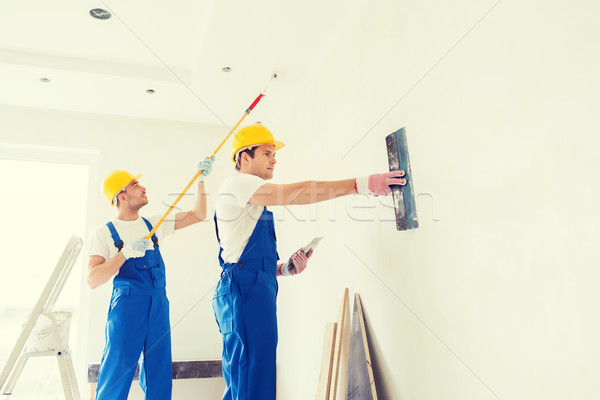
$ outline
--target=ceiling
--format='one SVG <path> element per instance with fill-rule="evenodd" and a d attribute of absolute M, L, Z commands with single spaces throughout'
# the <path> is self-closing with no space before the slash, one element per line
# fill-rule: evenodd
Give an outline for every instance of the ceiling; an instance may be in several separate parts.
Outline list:
<path fill-rule="evenodd" d="M 269 87 L 269 91 L 278 90 L 288 99 L 269 102 L 269 113 L 280 112 L 316 70 L 328 49 L 349 28 L 365 1 L 297 2 L 265 1 L 261 2 L 239 0 L 223 1 L 173 0 L 167 1 L 145 0 L 101 0 L 97 1 L 47 0 L 0 1 L 0 104 L 216 124 L 233 125 L 253 99 L 266 88 L 274 72 L 279 76 Z M 107 20 L 93 19 L 89 12 L 93 7 L 109 10 L 113 16 Z M 223 72 L 222 67 L 231 67 L 231 72 Z"/>
<path fill-rule="evenodd" d="M 309 111 L 311 118 L 324 120 L 337 110 L 339 118 L 365 114 L 364 130 L 385 115 L 404 93 L 409 93 L 454 47 L 498 2 L 465 0 L 449 3 L 432 0 L 410 4 L 394 0 L 307 0 L 300 2 L 232 0 L 226 1 L 204 0 L 51 0 L 0 0 L 0 105 L 8 105 L 232 126 L 258 94 L 265 89 L 274 73 L 278 76 L 268 86 L 268 95 L 254 114 L 254 120 L 289 120 L 293 114 Z M 94 19 L 89 12 L 95 8 L 110 10 L 112 18 L 104 20 Z M 223 72 L 222 67 L 231 67 L 231 72 Z"/>

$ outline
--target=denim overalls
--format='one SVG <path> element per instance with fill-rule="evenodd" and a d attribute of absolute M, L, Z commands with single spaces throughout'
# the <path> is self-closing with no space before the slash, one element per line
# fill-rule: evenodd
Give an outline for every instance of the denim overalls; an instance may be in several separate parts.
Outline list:
<path fill-rule="evenodd" d="M 131 258 L 125 261 L 113 281 L 113 289 L 106 327 L 106 343 L 98 376 L 98 384 L 96 394 L 96 400 L 126 400 L 140 355 L 143 351 L 143 359 L 140 370 L 140 385 L 144 391 L 146 400 L 170 400 L 172 389 L 172 367 L 169 310 L 169 305 L 165 288 L 165 266 L 158 245 L 158 239 L 153 234 L 154 249 L 146 251 L 145 256 L 141 258 Z M 113 224 L 109 221 L 107 225 L 111 233 L 115 246 L 120 250 L 123 244 Z M 153 228 L 149 221 L 142 217 L 150 232 Z"/>
<path fill-rule="evenodd" d="M 226 385 L 222 400 L 276 400 L 276 350 L 278 339 L 276 309 L 276 299 L 278 288 L 276 276 L 277 261 L 276 240 L 272 213 L 265 208 L 238 262 L 234 263 L 225 263 L 221 257 L 222 249 L 219 254 L 220 263 L 223 270 L 212 301 L 216 320 L 223 339 L 222 367 Z M 215 226 L 217 222 L 215 214 Z"/>

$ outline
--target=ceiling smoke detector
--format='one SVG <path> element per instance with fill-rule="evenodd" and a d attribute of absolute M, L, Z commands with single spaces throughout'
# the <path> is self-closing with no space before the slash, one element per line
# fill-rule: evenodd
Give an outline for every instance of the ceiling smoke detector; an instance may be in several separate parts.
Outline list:
<path fill-rule="evenodd" d="M 146 93 L 150 94 L 154 94 L 155 92 L 155 90 L 153 89 L 148 89 L 147 88 Z"/>
<path fill-rule="evenodd" d="M 90 15 L 95 18 L 99 19 L 104 20 L 110 19 L 112 15 L 109 11 L 103 9 L 97 8 L 90 10 Z"/>
<path fill-rule="evenodd" d="M 228 66 L 225 66 L 220 69 L 224 72 L 231 72 L 232 68 Z"/>
<path fill-rule="evenodd" d="M 43 78 L 40 78 L 40 81 L 45 83 L 49 83 L 50 81 L 51 80 L 45 77 L 41 77 Z"/>

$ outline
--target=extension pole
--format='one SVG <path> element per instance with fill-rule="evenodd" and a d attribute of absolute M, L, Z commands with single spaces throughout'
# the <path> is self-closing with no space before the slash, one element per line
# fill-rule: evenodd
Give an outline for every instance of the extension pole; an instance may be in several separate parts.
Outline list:
<path fill-rule="evenodd" d="M 183 190 L 161 218 L 154 226 L 152 230 L 148 234 L 144 239 L 150 239 L 157 229 L 174 208 L 188 190 L 204 170 L 200 168 L 194 176 Z M 212 159 L 218 152 L 232 134 L 246 117 L 254 108 L 264 96 L 266 91 L 266 87 L 263 92 L 259 94 L 249 107 L 248 107 L 243 115 L 234 127 L 230 131 L 214 151 L 211 156 Z M 274 74 L 271 79 L 276 78 L 277 74 Z"/>

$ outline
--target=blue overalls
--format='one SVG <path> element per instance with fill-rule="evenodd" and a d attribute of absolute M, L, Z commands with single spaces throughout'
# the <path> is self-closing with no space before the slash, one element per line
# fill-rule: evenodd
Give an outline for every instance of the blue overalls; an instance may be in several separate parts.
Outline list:
<path fill-rule="evenodd" d="M 277 261 L 276 240 L 272 213 L 265 208 L 238 262 L 234 263 L 224 263 L 220 249 L 219 258 L 222 269 L 221 278 L 217 286 L 212 302 L 216 320 L 223 339 L 222 368 L 226 384 L 223 400 L 276 400 L 276 350 L 278 339 L 276 309 L 276 299 L 278 288 L 276 276 Z"/>
<path fill-rule="evenodd" d="M 165 266 L 158 245 L 158 239 L 153 234 L 154 249 L 146 251 L 145 256 L 141 258 L 131 258 L 125 261 L 113 281 L 113 289 L 106 327 L 106 343 L 98 376 L 98 384 L 96 394 L 96 400 L 126 400 L 128 395 L 140 355 L 143 350 L 143 359 L 140 371 L 140 385 L 144 391 L 146 400 L 170 400 L 172 391 L 172 367 L 169 310 L 169 305 L 165 288 Z M 109 221 L 107 225 L 111 233 L 115 246 L 120 250 L 123 244 L 113 224 Z M 143 218 L 150 232 L 153 228 L 149 221 Z"/>

